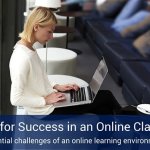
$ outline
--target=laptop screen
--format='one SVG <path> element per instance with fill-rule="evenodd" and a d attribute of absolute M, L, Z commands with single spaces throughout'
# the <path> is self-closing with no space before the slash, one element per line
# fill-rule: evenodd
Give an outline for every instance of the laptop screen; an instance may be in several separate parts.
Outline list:
<path fill-rule="evenodd" d="M 98 67 L 97 67 L 95 72 L 89 85 L 91 89 L 94 93 L 96 95 L 98 92 L 103 82 L 105 77 L 106 77 L 108 70 L 108 68 L 107 67 L 104 59 L 102 59 L 99 64 Z"/>

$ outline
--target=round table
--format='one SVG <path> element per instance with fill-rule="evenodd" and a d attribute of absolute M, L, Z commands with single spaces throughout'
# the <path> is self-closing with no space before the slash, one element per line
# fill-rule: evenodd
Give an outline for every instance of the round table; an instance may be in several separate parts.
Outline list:
<path fill-rule="evenodd" d="M 88 86 L 88 83 L 85 81 L 79 78 L 73 76 L 63 75 L 48 75 L 49 80 L 55 83 L 56 84 L 69 84 L 67 83 L 72 84 L 76 83 L 78 86 Z"/>
<path fill-rule="evenodd" d="M 70 50 L 62 48 L 50 47 L 46 48 L 37 49 L 38 54 L 41 54 L 38 52 L 43 52 L 43 54 L 41 55 L 39 55 L 42 60 L 45 64 L 46 61 L 46 68 L 47 74 L 51 75 L 52 74 L 60 74 L 69 75 L 73 75 L 75 74 L 76 66 L 77 54 L 74 52 Z"/>

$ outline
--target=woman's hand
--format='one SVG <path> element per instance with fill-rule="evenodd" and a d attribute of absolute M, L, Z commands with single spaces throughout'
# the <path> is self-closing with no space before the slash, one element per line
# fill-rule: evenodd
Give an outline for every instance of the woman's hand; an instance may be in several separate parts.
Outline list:
<path fill-rule="evenodd" d="M 79 86 L 75 84 L 68 84 L 62 85 L 56 84 L 54 87 L 54 89 L 59 90 L 57 91 L 63 92 L 71 90 L 76 90 L 76 92 L 79 88 Z"/>
<path fill-rule="evenodd" d="M 62 101 L 66 99 L 64 94 L 59 92 L 55 92 L 57 93 L 52 93 L 45 97 L 44 97 L 46 102 L 46 106 L 47 105 L 53 104 L 59 101 Z"/>

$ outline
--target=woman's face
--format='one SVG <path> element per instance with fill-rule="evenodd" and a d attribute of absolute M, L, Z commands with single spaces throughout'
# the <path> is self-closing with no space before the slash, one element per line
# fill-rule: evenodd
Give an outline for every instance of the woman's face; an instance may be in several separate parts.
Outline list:
<path fill-rule="evenodd" d="M 45 44 L 47 41 L 52 39 L 53 37 L 53 33 L 55 29 L 55 25 L 53 24 L 49 25 L 44 27 L 42 27 L 38 25 L 34 28 L 35 33 L 34 31 L 35 41 L 36 42 L 37 41 L 42 44 Z"/>

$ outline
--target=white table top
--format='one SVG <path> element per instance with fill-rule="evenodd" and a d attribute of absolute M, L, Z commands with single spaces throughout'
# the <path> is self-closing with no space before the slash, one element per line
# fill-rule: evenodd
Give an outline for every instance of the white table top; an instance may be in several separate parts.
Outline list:
<path fill-rule="evenodd" d="M 88 86 L 88 83 L 85 81 L 79 78 L 71 76 L 65 75 L 48 75 L 49 80 L 50 80 L 56 83 L 57 84 L 66 84 L 70 83 L 68 84 L 72 83 L 71 84 L 75 83 L 80 86 Z"/>
<path fill-rule="evenodd" d="M 68 49 L 60 48 L 52 47 L 48 47 L 47 50 L 47 56 L 48 60 L 58 61 L 58 60 L 60 61 L 73 59 L 77 57 L 77 54 L 74 52 Z M 36 50 L 38 51 L 36 52 L 43 58 L 44 56 L 46 60 L 46 48 L 40 48 Z"/>

